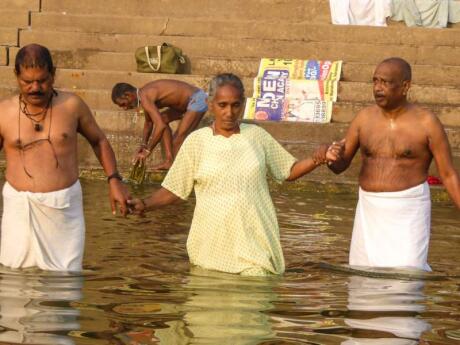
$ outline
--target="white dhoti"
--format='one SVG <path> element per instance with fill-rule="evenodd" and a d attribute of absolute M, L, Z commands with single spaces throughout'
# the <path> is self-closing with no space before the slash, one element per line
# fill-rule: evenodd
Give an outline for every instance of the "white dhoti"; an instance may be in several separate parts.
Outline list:
<path fill-rule="evenodd" d="M 401 267 L 414 268 L 431 271 L 427 261 L 430 234 L 431 216 L 431 208 L 430 191 L 427 182 L 403 191 L 393 192 L 367 192 L 359 188 L 359 200 L 357 205 L 350 251 L 349 264 L 357 266 L 380 267 Z"/>
<path fill-rule="evenodd" d="M 6 181 L 3 188 L 3 215 L 1 225 L 0 263 L 11 268 L 24 268 L 36 266 L 43 270 L 64 271 L 81 271 L 85 236 L 85 227 L 82 202 L 82 194 L 80 182 L 78 181 L 68 188 L 56 191 L 44 193 L 36 193 L 25 191 L 17 191 Z"/>

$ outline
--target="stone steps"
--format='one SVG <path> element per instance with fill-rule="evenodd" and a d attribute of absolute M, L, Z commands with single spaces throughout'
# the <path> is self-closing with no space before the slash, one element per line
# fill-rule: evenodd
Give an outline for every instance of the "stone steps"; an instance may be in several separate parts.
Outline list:
<path fill-rule="evenodd" d="M 29 14 L 27 10 L 16 10 L 0 9 L 0 27 L 8 27 L 21 28 L 29 26 Z"/>
<path fill-rule="evenodd" d="M 2 7 L 3 9 L 7 9 L 11 11 L 39 11 L 40 9 L 40 2 L 43 0 L 2 0 Z"/>
<path fill-rule="evenodd" d="M 260 20 L 277 18 L 277 20 L 303 21 L 319 20 L 330 21 L 329 2 L 325 0 L 229 0 L 225 1 L 205 0 L 195 0 L 191 1 L 175 0 L 107 0 L 103 1 L 85 0 L 42 0 L 42 12 L 64 12 L 68 14 L 92 14 L 142 16 L 150 17 L 161 16 L 170 16 L 176 18 L 191 18 L 195 17 L 222 18 L 235 20 L 248 19 Z"/>
<path fill-rule="evenodd" d="M 18 44 L 18 29 L 13 27 L 0 27 L 0 45 L 9 46 L 17 46 Z"/>
<path fill-rule="evenodd" d="M 223 57 L 232 59 L 247 58 L 273 57 L 296 58 L 303 59 L 307 56 L 312 59 L 319 59 L 342 60 L 349 62 L 376 63 L 389 56 L 399 56 L 405 58 L 413 64 L 444 65 L 460 66 L 460 46 L 444 46 L 414 45 L 336 42 L 328 45 L 324 42 L 284 40 L 254 39 L 219 39 L 204 37 L 163 36 L 141 35 L 107 34 L 46 31 L 29 29 L 20 31 L 20 39 L 21 45 L 32 43 L 40 43 L 54 50 L 69 50 L 84 49 L 111 52 L 126 52 L 133 53 L 135 49 L 146 44 L 155 45 L 168 42 L 182 48 L 186 55 Z"/>
<path fill-rule="evenodd" d="M 65 51 L 67 50 L 52 50 L 54 62 L 58 68 L 70 69 L 93 70 L 111 70 L 131 72 L 135 72 L 136 65 L 133 53 L 102 52 L 87 50 Z M 233 59 L 222 57 L 206 57 L 194 56 L 189 58 L 190 60 L 186 69 L 186 74 L 201 75 L 215 75 L 219 73 L 227 72 L 231 71 L 241 77 L 247 77 L 252 78 L 256 76 L 260 60 L 259 58 L 249 58 Z M 413 65 L 413 84 L 419 85 L 423 84 L 441 86 L 453 86 L 460 87 L 460 66 L 434 65 Z M 344 62 L 342 68 L 342 81 L 352 81 L 367 82 L 371 80 L 376 64 L 369 64 L 348 62 Z M 14 59 L 19 48 L 13 47 L 9 49 L 10 53 L 10 58 Z M 176 78 L 178 75 L 170 75 L 171 78 Z"/>
<path fill-rule="evenodd" d="M 111 112 L 118 112 L 121 110 L 111 102 L 111 91 L 107 89 L 102 90 L 96 89 L 72 89 L 60 88 L 60 89 L 74 92 L 84 99 L 85 101 L 93 111 L 100 113 Z M 359 110 L 373 102 L 369 101 L 353 101 L 341 100 L 334 104 L 332 119 L 333 122 L 338 122 L 342 123 L 351 121 Z M 460 107 L 455 105 L 437 104 L 436 103 L 430 104 L 422 103 L 422 105 L 433 111 L 439 118 L 444 125 L 457 126 L 459 125 L 458 115 Z M 9 96 L 17 92 L 17 88 L 12 86 L 0 86 L 0 96 L 1 98 Z M 354 84 L 349 87 L 353 89 Z"/>
<path fill-rule="evenodd" d="M 0 46 L 0 66 L 5 66 L 7 65 L 9 61 L 8 62 L 9 57 L 8 48 L 3 46 Z"/>
<path fill-rule="evenodd" d="M 9 63 L 9 67 L 0 67 L 0 98 L 17 92 L 16 80 L 11 70 L 18 47 L 4 47 L 17 45 L 18 33 L 13 38 L 12 29 L 19 30 L 20 47 L 30 43 L 40 43 L 50 48 L 58 68 L 55 87 L 75 92 L 83 98 L 94 112 L 96 119 L 111 141 L 122 169 L 126 173 L 143 128 L 143 118 L 131 111 L 125 112 L 112 104 L 110 95 L 113 84 L 124 81 L 140 86 L 149 81 L 162 78 L 180 79 L 205 89 L 211 76 L 221 72 L 233 72 L 243 77 L 248 96 L 252 94 L 252 79 L 257 72 L 260 57 L 271 57 L 344 61 L 338 100 L 333 109 L 333 123 L 323 125 L 303 123 L 259 123 L 265 128 L 291 152 L 298 157 L 305 157 L 318 143 L 341 139 L 345 134 L 348 124 L 359 110 L 373 102 L 371 79 L 376 64 L 386 57 L 400 56 L 412 63 L 414 80 L 410 98 L 429 108 L 437 114 L 443 124 L 453 126 L 446 129 L 452 147 L 456 167 L 460 166 L 460 47 L 460 31 L 458 27 L 444 30 L 406 27 L 403 23 L 391 23 L 389 28 L 345 26 L 330 25 L 329 1 L 325 0 L 110 0 L 3 0 L 0 17 L 0 66 Z M 189 60 L 188 75 L 141 74 L 135 72 L 134 50 L 140 46 L 161 44 L 163 41 L 182 47 Z M 357 180 L 359 156 L 351 169 L 337 178 L 324 167 L 313 173 L 308 179 L 333 179 L 337 181 Z M 83 167 L 99 166 L 88 144 L 80 140 L 80 157 Z M 160 155 L 158 147 L 154 159 L 159 159 Z M 211 119 L 205 118 L 204 125 Z"/>
<path fill-rule="evenodd" d="M 451 46 L 460 45 L 460 30 L 456 29 L 444 30 L 428 30 L 421 28 L 395 27 L 386 28 L 376 27 L 361 27 L 358 31 L 355 26 L 343 26 L 308 22 L 296 23 L 289 21 L 280 21 L 274 26 L 271 21 L 254 20 L 250 21 L 202 18 L 138 17 L 98 15 L 77 15 L 43 12 L 32 14 L 31 21 L 34 30 L 68 31 L 73 32 L 108 34 L 130 34 L 137 35 L 142 34 L 158 36 L 192 36 L 224 38 L 254 38 L 258 39 L 335 42 L 348 42 L 352 43 L 371 42 L 378 44 L 432 45 L 434 41 L 439 46 Z M 116 27 L 112 24 L 116 20 Z"/>
<path fill-rule="evenodd" d="M 168 78 L 172 75 L 164 74 L 148 74 L 146 73 L 88 70 L 59 69 L 56 76 L 56 87 L 67 88 L 75 90 L 81 90 L 86 93 L 92 91 L 106 90 L 108 93 L 116 82 L 128 82 L 140 87 L 149 81 L 160 79 Z M 460 88 L 445 86 L 417 85 L 413 85 L 410 91 L 409 97 L 413 101 L 430 104 L 443 104 L 460 106 Z M 339 85 L 338 100 L 350 102 L 373 102 L 372 83 L 340 81 Z M 206 89 L 210 78 L 209 76 L 201 75 L 174 75 L 174 79 L 182 80 L 200 87 Z M 4 80 L 3 85 L 12 87 L 16 86 L 16 81 L 13 75 L 13 71 L 11 67 L 0 67 L 0 79 Z M 248 96 L 252 95 L 253 87 L 253 82 L 252 78 L 243 78 L 246 90 Z"/>

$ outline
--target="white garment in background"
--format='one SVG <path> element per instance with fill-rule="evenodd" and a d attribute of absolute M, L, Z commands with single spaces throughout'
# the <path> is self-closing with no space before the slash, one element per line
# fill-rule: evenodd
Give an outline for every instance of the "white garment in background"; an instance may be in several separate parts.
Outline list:
<path fill-rule="evenodd" d="M 431 218 L 431 208 L 430 191 L 427 182 L 403 191 L 374 193 L 365 191 L 360 188 L 354 223 L 350 252 L 349 263 L 354 266 L 383 267 L 408 267 L 431 271 L 427 261 L 430 234 Z"/>
<path fill-rule="evenodd" d="M 391 0 L 330 0 L 330 7 L 332 22 L 333 24 L 344 25 L 358 25 L 381 26 L 386 26 L 386 18 L 391 16 Z"/>
<path fill-rule="evenodd" d="M 85 227 L 82 203 L 82 194 L 80 182 L 78 181 L 68 188 L 56 191 L 44 193 L 36 193 L 25 191 L 17 191 L 6 181 L 3 188 L 3 211 L 0 250 L 0 263 L 11 268 L 23 268 L 36 266 L 44 270 L 63 271 L 81 271 L 85 236 Z"/>
<path fill-rule="evenodd" d="M 399 21 L 405 21 L 407 26 L 419 26 L 437 28 L 446 28 L 449 17 L 449 7 L 450 0 L 393 0 L 392 5 L 392 20 Z"/>

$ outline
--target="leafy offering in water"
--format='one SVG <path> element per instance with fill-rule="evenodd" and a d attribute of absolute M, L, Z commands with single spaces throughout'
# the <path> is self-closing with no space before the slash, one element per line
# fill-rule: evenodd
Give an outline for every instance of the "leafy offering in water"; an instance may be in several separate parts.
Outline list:
<path fill-rule="evenodd" d="M 129 181 L 136 184 L 141 184 L 144 182 L 146 173 L 146 165 L 144 161 L 138 161 L 132 166 L 128 179 Z"/>

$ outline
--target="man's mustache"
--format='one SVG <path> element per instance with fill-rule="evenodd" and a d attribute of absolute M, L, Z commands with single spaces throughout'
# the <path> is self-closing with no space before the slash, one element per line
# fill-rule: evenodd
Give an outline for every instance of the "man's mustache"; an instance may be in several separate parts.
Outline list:
<path fill-rule="evenodd" d="M 43 96 L 46 94 L 42 92 L 31 92 L 33 93 L 28 93 L 29 96 Z"/>

